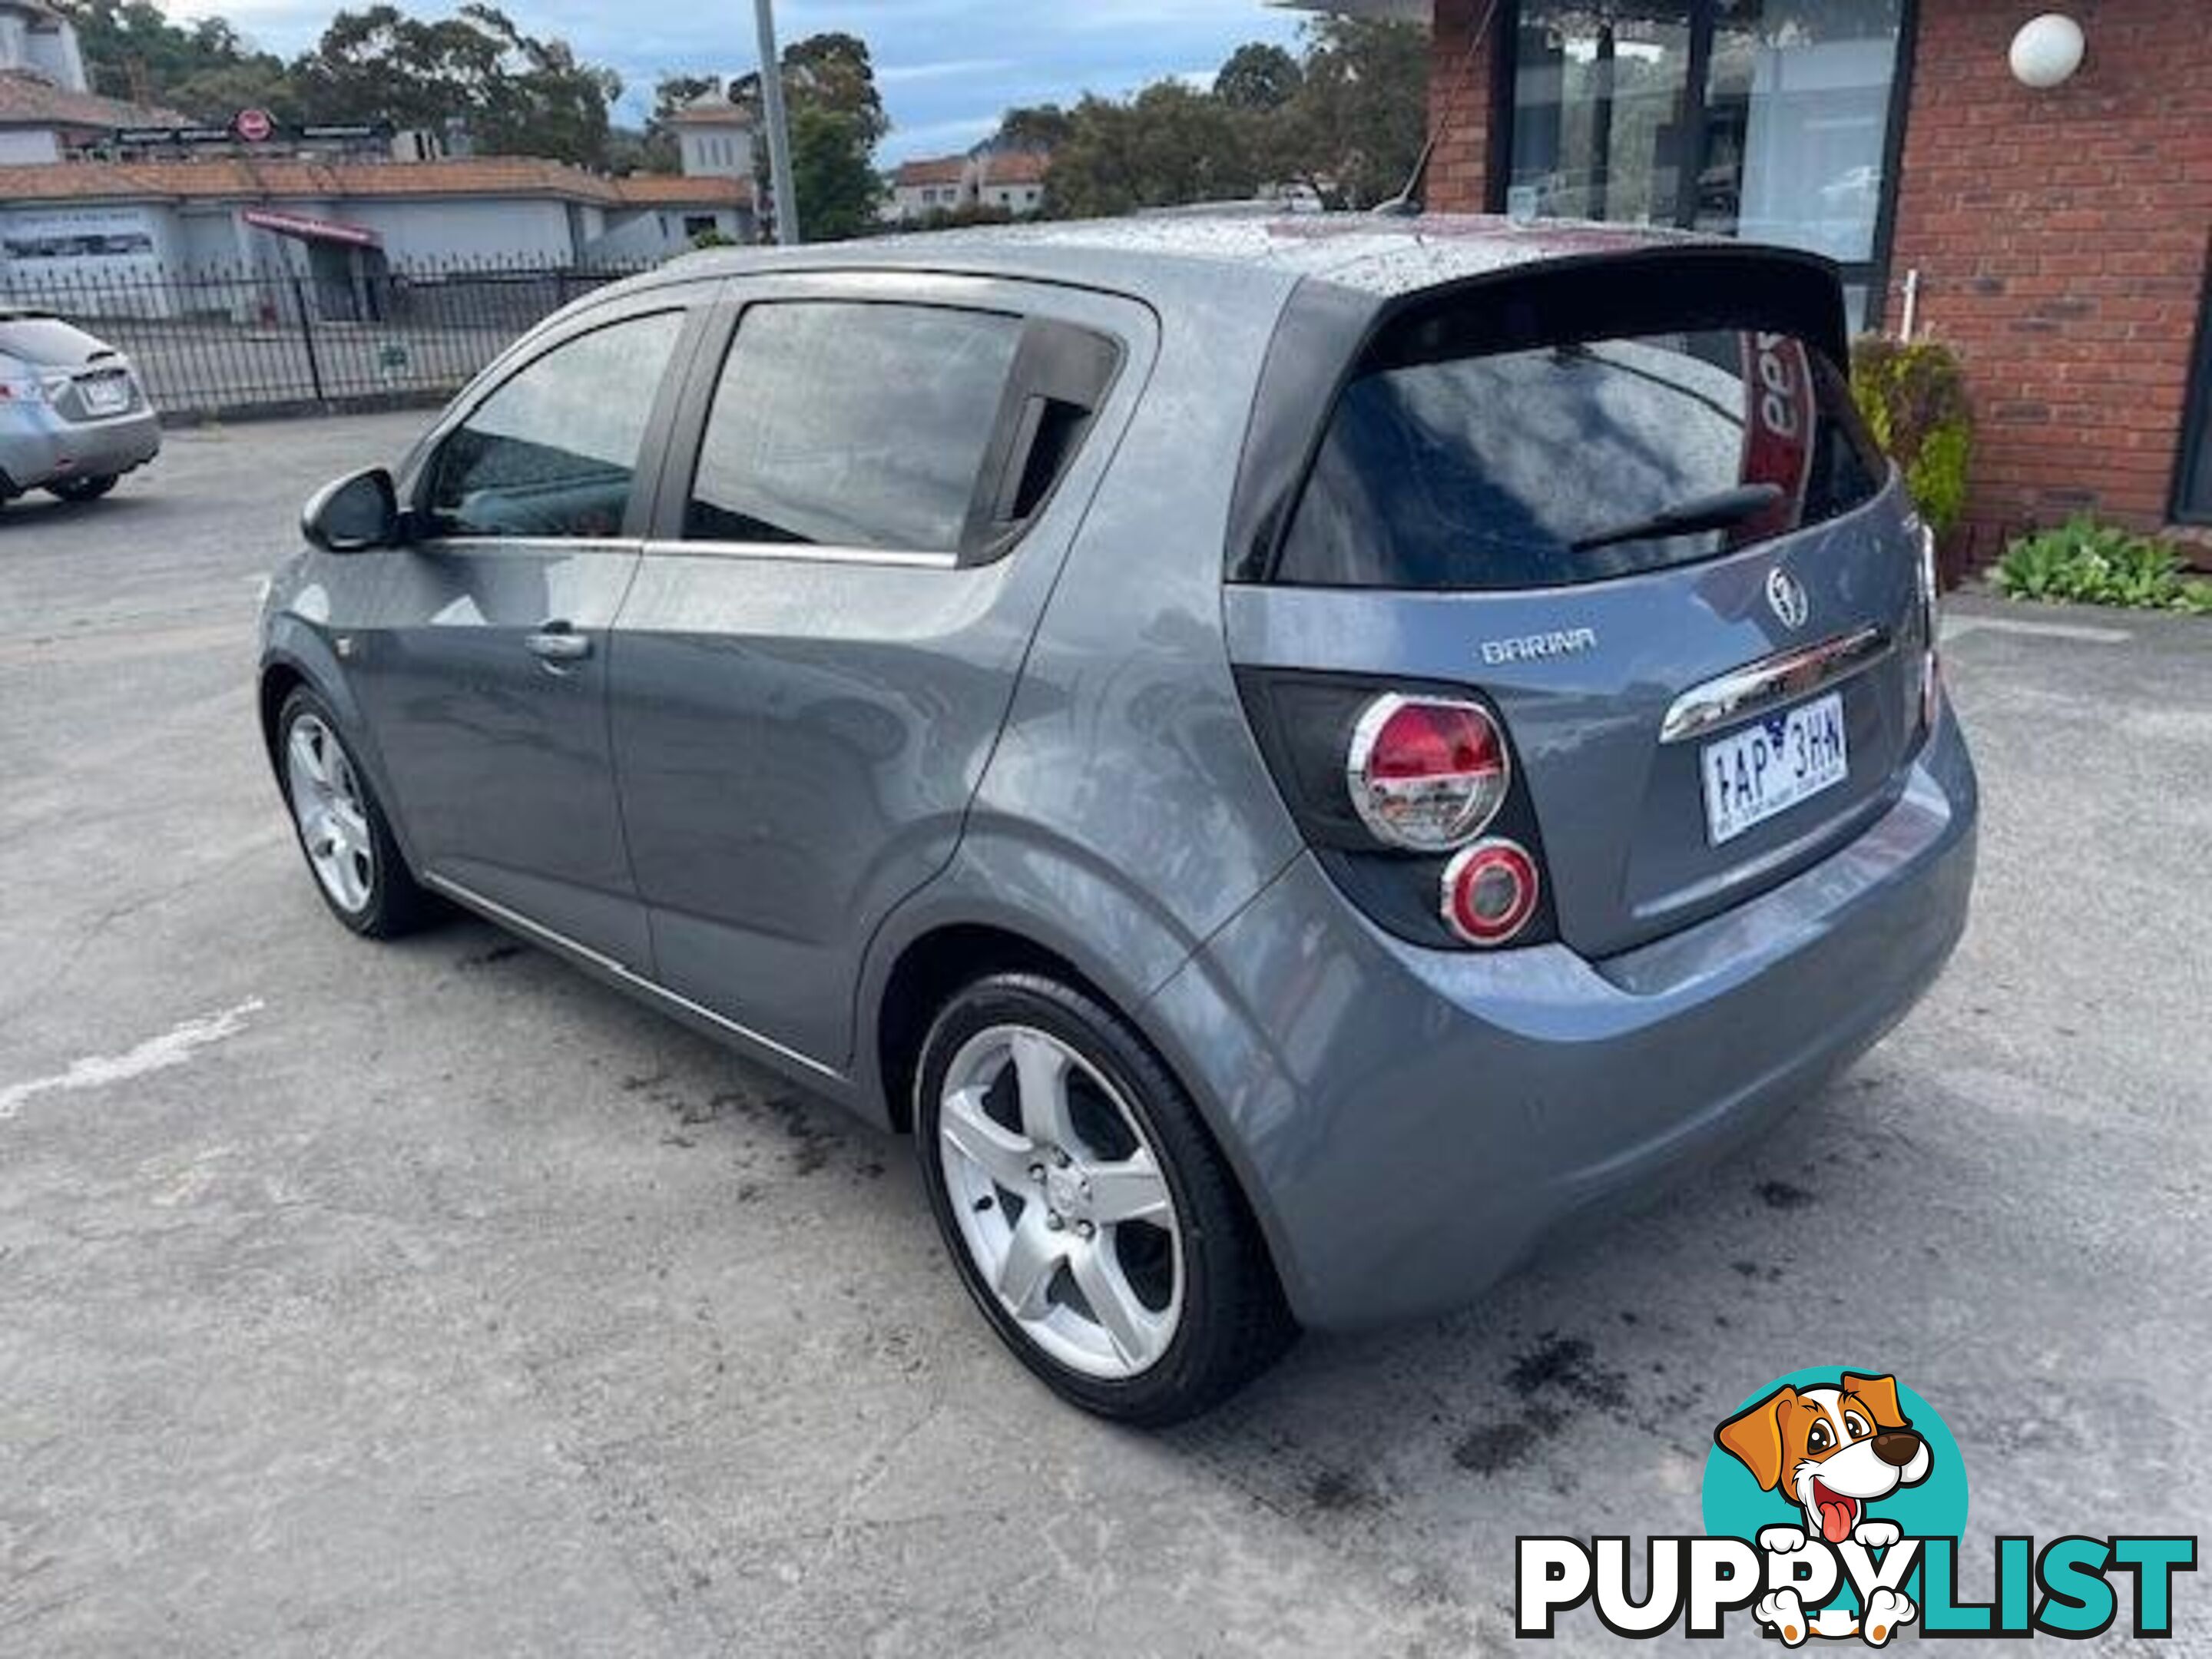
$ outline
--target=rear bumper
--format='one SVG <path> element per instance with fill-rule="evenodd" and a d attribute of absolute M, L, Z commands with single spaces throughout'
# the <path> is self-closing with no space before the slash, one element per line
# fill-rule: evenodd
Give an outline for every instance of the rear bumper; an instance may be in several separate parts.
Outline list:
<path fill-rule="evenodd" d="M 1492 957 L 1419 949 L 1382 934 L 1353 914 L 1310 858 L 1299 860 L 1170 981 L 1149 1006 L 1150 1025 L 1201 1100 L 1262 1221 L 1294 1310 L 1309 1327 L 1342 1329 L 1434 1310 L 1467 1300 L 1532 1251 L 1547 1232 L 1747 1136 L 1861 1054 L 1907 1012 L 1948 961 L 1966 921 L 1976 854 L 1977 784 L 1964 741 L 1947 710 L 1898 804 L 1859 838 L 1815 867 L 1724 915 L 1603 963 L 1553 945 Z"/>
<path fill-rule="evenodd" d="M 161 449 L 161 435 L 158 416 L 148 408 L 103 421 L 76 422 L 64 422 L 47 409 L 25 407 L 0 420 L 0 472 L 14 489 L 22 491 L 73 478 L 125 473 L 152 459 Z"/>

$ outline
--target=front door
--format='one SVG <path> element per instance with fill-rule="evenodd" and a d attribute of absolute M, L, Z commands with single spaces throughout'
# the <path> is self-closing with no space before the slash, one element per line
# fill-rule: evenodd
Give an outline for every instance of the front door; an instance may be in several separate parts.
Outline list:
<path fill-rule="evenodd" d="M 391 556 L 375 627 L 357 642 L 354 672 L 418 862 L 426 878 L 502 908 L 628 966 L 643 967 L 650 957 L 620 827 L 607 733 L 607 631 L 634 577 L 660 447 L 653 441 L 689 317 L 682 301 L 664 295 L 584 318 L 503 378 L 436 435 L 407 483 L 417 532 L 412 545 Z"/>
<path fill-rule="evenodd" d="M 1141 377 L 1151 343 L 1147 314 L 1124 301 L 977 279 L 910 275 L 750 281 L 730 347 L 699 356 L 641 573 L 614 632 L 612 719 L 625 821 L 662 985 L 779 1048 L 835 1069 L 847 1059 L 858 961 L 883 917 L 948 861 L 1011 700 L 1024 647 Z"/>

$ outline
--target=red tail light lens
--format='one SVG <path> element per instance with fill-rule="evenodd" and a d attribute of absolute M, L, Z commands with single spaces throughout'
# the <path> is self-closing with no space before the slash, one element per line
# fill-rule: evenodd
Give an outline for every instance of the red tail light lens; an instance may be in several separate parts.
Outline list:
<path fill-rule="evenodd" d="M 1506 746 L 1493 718 L 1478 704 L 1437 699 L 1411 699 L 1389 693 L 1370 702 L 1355 726 L 1346 770 L 1352 802 L 1366 829 L 1386 845 L 1426 852 L 1440 852 L 1461 846 L 1482 833 L 1506 799 L 1510 780 Z"/>
<path fill-rule="evenodd" d="M 1446 925 L 1463 941 L 1479 946 L 1495 946 L 1509 942 L 1526 926 L 1537 909 L 1540 882 L 1534 857 L 1517 842 L 1495 838 L 1471 846 L 1455 857 L 1443 873 L 1442 914 Z"/>

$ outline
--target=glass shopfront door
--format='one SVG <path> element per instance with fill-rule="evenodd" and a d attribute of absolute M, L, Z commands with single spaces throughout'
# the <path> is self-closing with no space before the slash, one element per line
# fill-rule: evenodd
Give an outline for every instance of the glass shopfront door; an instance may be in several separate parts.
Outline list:
<path fill-rule="evenodd" d="M 1806 248 L 1839 260 L 1858 301 L 1879 284 L 1893 102 L 1906 0 L 1611 0 L 1610 3 L 1521 0 L 1515 33 L 1509 210 L 1525 216 L 1578 217 L 1695 228 Z"/>

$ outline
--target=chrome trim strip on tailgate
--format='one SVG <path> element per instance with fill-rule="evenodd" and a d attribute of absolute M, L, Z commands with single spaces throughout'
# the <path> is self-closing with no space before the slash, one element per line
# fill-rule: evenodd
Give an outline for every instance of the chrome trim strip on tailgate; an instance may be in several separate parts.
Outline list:
<path fill-rule="evenodd" d="M 1662 723 L 1660 742 L 1669 744 L 1688 740 L 1724 725 L 1749 717 L 1855 675 L 1882 659 L 1892 651 L 1893 639 L 1886 627 L 1870 625 L 1842 636 L 1765 659 L 1717 677 L 1683 693 L 1671 706 Z"/>

